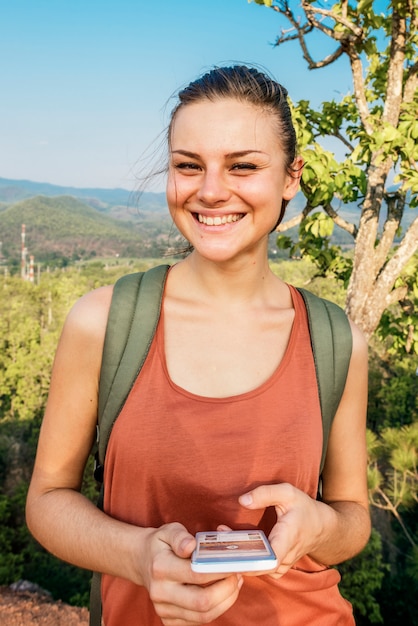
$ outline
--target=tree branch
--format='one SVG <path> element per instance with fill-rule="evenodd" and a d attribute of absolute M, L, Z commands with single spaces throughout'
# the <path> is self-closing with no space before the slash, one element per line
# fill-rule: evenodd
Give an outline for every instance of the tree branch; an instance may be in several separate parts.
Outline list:
<path fill-rule="evenodd" d="M 397 304 L 401 301 L 407 296 L 408 290 L 407 286 L 402 286 L 394 289 L 388 294 L 386 295 L 385 300 L 386 307 L 390 307 L 392 305 Z"/>
<path fill-rule="evenodd" d="M 400 244 L 391 258 L 380 273 L 376 281 L 376 290 L 382 289 L 390 295 L 394 282 L 399 275 L 406 264 L 414 254 L 418 247 L 418 217 L 416 217 L 407 230 Z"/>
<path fill-rule="evenodd" d="M 277 39 L 275 45 L 276 47 L 286 41 L 298 39 L 302 50 L 303 56 L 308 63 L 309 69 L 313 68 L 315 64 L 306 46 L 305 35 L 313 30 L 313 27 L 308 23 L 301 26 L 300 21 L 296 18 L 286 2 L 283 10 L 275 5 L 274 9 L 278 12 L 285 16 L 292 25 L 293 28 L 296 32 L 296 34 L 283 37 Z"/>
<path fill-rule="evenodd" d="M 328 204 L 323 206 L 324 210 L 330 218 L 331 217 L 335 224 L 347 232 L 355 239 L 358 231 L 357 225 L 348 222 L 337 213 L 331 205 L 332 204 Z"/>
<path fill-rule="evenodd" d="M 395 127 L 398 123 L 403 94 L 402 92 L 406 42 L 406 21 L 394 7 L 392 17 L 392 34 L 390 51 L 385 100 L 382 121 L 390 123 Z"/>
<path fill-rule="evenodd" d="M 405 350 L 408 355 L 410 353 L 413 346 L 414 335 L 415 329 L 415 325 L 413 324 L 409 324 L 408 328 L 408 332 L 405 345 Z M 418 502 L 418 498 L 416 494 L 415 495 L 414 493 L 413 498 L 416 502 Z"/>
<path fill-rule="evenodd" d="M 416 543 L 408 531 L 397 509 L 379 486 L 376 491 L 383 501 L 383 503 L 376 502 L 372 497 L 371 500 L 372 504 L 377 507 L 391 512 L 400 525 L 406 537 L 413 547 L 416 547 Z"/>
<path fill-rule="evenodd" d="M 291 219 L 285 222 L 281 222 L 276 229 L 276 232 L 281 233 L 285 232 L 298 225 L 302 222 L 313 209 L 309 204 L 306 204 L 305 208 L 297 215 Z"/>
<path fill-rule="evenodd" d="M 401 222 L 403 216 L 405 204 L 405 194 L 394 193 L 396 194 L 387 194 L 385 198 L 388 208 L 387 218 L 385 222 L 382 236 L 378 245 L 375 249 L 375 261 L 377 267 L 381 267 L 392 247 L 395 236 Z"/>
<path fill-rule="evenodd" d="M 286 17 L 296 31 L 295 35 L 277 38 L 276 47 L 285 41 L 298 39 L 302 50 L 303 56 L 308 64 L 309 69 L 317 69 L 332 63 L 345 53 L 349 56 L 352 71 L 355 96 L 361 120 L 366 132 L 371 134 L 373 130 L 369 120 L 370 114 L 365 93 L 362 62 L 353 45 L 363 38 L 363 30 L 347 19 L 347 5 L 345 1 L 342 15 L 336 15 L 328 10 L 313 8 L 307 0 L 302 0 L 302 6 L 309 24 L 301 25 L 289 7 L 288 2 L 283 3 L 282 7 L 274 6 L 274 10 Z M 319 30 L 328 37 L 340 42 L 338 49 L 321 61 L 315 62 L 309 52 L 305 40 L 305 35 L 315 28 Z M 332 29 L 321 24 L 314 16 L 315 12 L 345 26 L 353 34 L 337 33 Z"/>
<path fill-rule="evenodd" d="M 361 40 L 363 37 L 363 29 L 355 24 L 347 18 L 347 10 L 344 14 L 338 15 L 329 10 L 313 7 L 310 3 L 305 0 L 303 0 L 302 5 L 308 20 L 313 26 L 328 36 L 337 41 L 345 40 L 350 36 L 343 32 L 339 32 L 323 24 L 313 16 L 316 14 L 323 16 L 323 18 L 331 18 L 336 24 L 340 24 L 342 25 L 353 34 L 355 40 Z"/>
<path fill-rule="evenodd" d="M 354 150 L 354 146 L 337 130 L 333 135 L 334 136 L 338 139 L 347 147 L 351 154 Z"/>
<path fill-rule="evenodd" d="M 292 25 L 295 35 L 285 35 L 282 29 L 282 36 L 277 39 L 274 45 L 276 47 L 286 42 L 298 39 L 301 47 L 303 56 L 308 65 L 309 69 L 318 69 L 332 63 L 342 55 L 344 51 L 341 47 L 321 61 L 315 62 L 308 50 L 305 38 L 306 34 L 313 31 L 314 26 L 308 22 L 304 25 L 300 25 L 300 21 L 296 18 L 286 2 L 283 9 L 277 6 L 271 7 L 277 12 L 285 16 Z M 331 34 L 328 36 L 332 36 L 333 31 L 331 30 Z"/>
<path fill-rule="evenodd" d="M 406 79 L 404 89 L 404 102 L 409 103 L 413 101 L 417 89 L 418 83 L 418 60 L 406 70 Z M 418 31 L 418 9 L 414 7 L 413 0 L 411 0 L 410 8 L 411 12 L 411 19 L 409 27 L 409 35 L 414 36 Z"/>
<path fill-rule="evenodd" d="M 373 133 L 373 128 L 369 121 L 370 115 L 365 91 L 365 87 L 363 75 L 363 68 L 361 60 L 353 45 L 348 43 L 345 51 L 349 57 L 353 79 L 354 93 L 362 125 L 368 134 Z"/>
<path fill-rule="evenodd" d="M 410 67 L 407 71 L 407 78 L 405 83 L 404 92 L 404 102 L 409 103 L 413 101 L 417 89 L 418 83 L 418 60 L 415 64 Z"/>

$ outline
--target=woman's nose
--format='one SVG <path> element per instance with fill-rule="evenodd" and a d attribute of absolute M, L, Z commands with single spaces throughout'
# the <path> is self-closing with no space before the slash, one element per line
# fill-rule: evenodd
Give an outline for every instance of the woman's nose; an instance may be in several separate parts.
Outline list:
<path fill-rule="evenodd" d="M 226 180 L 222 173 L 217 170 L 211 170 L 207 169 L 204 173 L 203 177 L 201 178 L 200 185 L 197 195 L 198 200 L 204 204 L 210 206 L 225 202 L 230 198 L 230 192 Z"/>

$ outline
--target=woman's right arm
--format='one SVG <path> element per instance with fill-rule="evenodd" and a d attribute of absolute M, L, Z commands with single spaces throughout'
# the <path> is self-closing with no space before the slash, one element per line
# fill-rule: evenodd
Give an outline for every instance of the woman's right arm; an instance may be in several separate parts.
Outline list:
<path fill-rule="evenodd" d="M 27 522 L 30 530 L 37 540 L 55 555 L 62 559 L 85 568 L 121 575 L 133 577 L 134 573 L 129 571 L 129 560 L 122 565 L 120 557 L 126 550 L 135 529 L 128 525 L 122 526 L 104 514 L 79 493 L 84 469 L 94 441 L 97 417 L 97 402 L 100 366 L 106 325 L 112 291 L 111 287 L 104 287 L 87 294 L 76 303 L 66 320 L 55 357 L 48 400 L 39 438 L 37 454 L 27 500 Z"/>
<path fill-rule="evenodd" d="M 232 576 L 208 586 L 200 586 L 216 580 L 217 576 L 197 575 L 191 571 L 189 558 L 194 547 L 194 539 L 182 525 L 173 523 L 159 529 L 141 528 L 113 519 L 100 510 L 80 493 L 83 472 L 96 434 L 98 387 L 104 337 L 112 292 L 112 287 L 103 287 L 88 294 L 79 300 L 71 311 L 64 326 L 55 357 L 47 406 L 40 433 L 36 458 L 26 506 L 27 524 L 34 537 L 49 551 L 61 559 L 83 568 L 125 578 L 148 589 L 157 611 L 165 624 L 182 618 L 184 624 L 202 623 L 202 613 L 212 621 L 236 601 L 240 584 L 238 577 Z"/>

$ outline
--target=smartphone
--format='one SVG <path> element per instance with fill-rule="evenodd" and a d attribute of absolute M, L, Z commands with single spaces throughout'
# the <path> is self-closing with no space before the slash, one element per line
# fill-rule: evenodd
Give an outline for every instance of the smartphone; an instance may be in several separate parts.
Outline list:
<path fill-rule="evenodd" d="M 277 558 L 264 532 L 258 529 L 254 530 L 219 532 L 197 532 L 196 537 L 197 545 L 192 555 L 191 562 L 191 567 L 193 571 L 201 573 L 226 573 L 274 570 L 277 566 Z"/>

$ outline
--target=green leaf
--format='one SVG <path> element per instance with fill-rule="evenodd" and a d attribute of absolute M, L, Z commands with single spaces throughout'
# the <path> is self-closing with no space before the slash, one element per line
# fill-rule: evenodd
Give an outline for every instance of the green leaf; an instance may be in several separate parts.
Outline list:
<path fill-rule="evenodd" d="M 277 239 L 276 243 L 279 249 L 289 249 L 293 247 L 293 242 L 291 238 L 287 236 L 283 235 L 279 235 Z"/>
<path fill-rule="evenodd" d="M 376 464 L 368 467 L 367 477 L 368 487 L 370 491 L 374 491 L 379 488 L 382 482 L 382 476 Z"/>
<path fill-rule="evenodd" d="M 359 0 L 358 4 L 357 5 L 357 10 L 358 12 L 362 12 L 373 4 L 373 0 Z"/>

